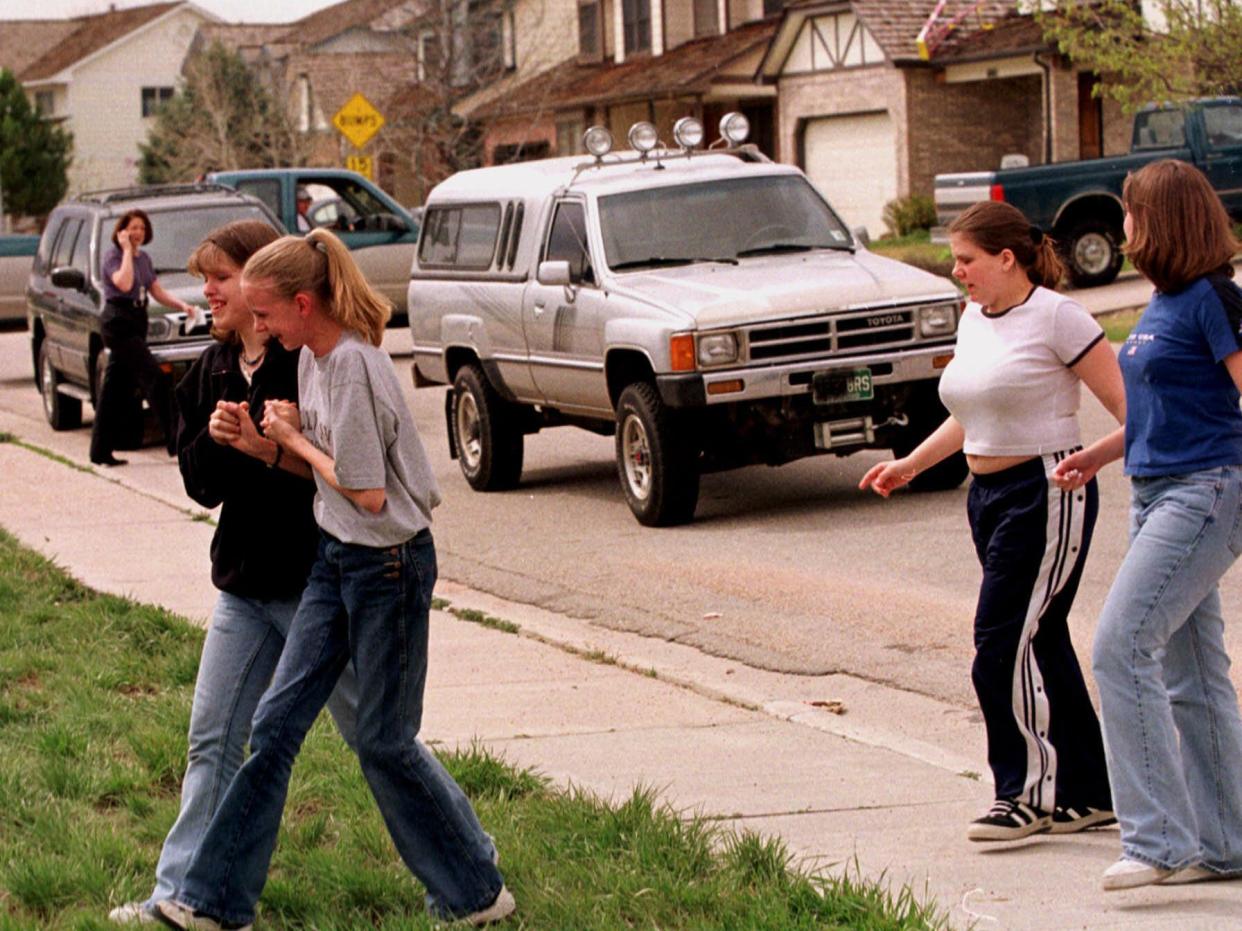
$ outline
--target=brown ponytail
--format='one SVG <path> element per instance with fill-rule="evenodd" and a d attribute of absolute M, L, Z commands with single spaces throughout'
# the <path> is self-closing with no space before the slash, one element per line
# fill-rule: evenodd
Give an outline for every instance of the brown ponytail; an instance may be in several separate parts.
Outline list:
<path fill-rule="evenodd" d="M 997 255 L 1006 249 L 1010 250 L 1032 284 L 1050 288 L 1057 288 L 1065 273 L 1065 267 L 1057 252 L 1055 242 L 1030 222 L 1020 210 L 1012 205 L 1001 201 L 982 201 L 971 206 L 955 219 L 949 227 L 949 234 L 962 234 L 989 255 Z"/>
<path fill-rule="evenodd" d="M 358 333 L 374 346 L 381 345 L 385 325 L 391 316 L 392 304 L 370 286 L 344 244 L 329 231 L 316 228 L 303 237 L 285 236 L 258 251 L 246 262 L 244 273 L 248 279 L 265 281 L 275 294 L 286 300 L 301 292 L 309 293 L 318 299 L 327 315 L 345 328 Z"/>

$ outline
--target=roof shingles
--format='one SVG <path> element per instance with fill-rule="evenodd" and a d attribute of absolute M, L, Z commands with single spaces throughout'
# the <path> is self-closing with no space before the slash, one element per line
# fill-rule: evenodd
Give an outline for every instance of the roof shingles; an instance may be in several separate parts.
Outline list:
<path fill-rule="evenodd" d="M 178 2 L 166 2 L 119 10 L 115 10 L 70 21 L 77 24 L 62 39 L 25 67 L 17 76 L 23 83 L 51 78 L 72 65 L 178 6 Z"/>

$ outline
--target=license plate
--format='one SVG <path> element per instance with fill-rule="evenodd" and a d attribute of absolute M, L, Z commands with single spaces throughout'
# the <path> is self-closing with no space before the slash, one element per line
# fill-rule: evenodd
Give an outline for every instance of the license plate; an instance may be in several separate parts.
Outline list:
<path fill-rule="evenodd" d="M 830 404 L 857 401 L 872 400 L 874 393 L 871 371 L 868 367 L 850 370 L 840 370 L 816 373 L 812 379 L 812 397 L 815 404 Z"/>

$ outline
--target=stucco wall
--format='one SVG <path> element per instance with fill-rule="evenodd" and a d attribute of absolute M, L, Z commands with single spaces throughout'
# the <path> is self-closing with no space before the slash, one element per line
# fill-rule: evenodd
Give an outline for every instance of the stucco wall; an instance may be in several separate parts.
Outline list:
<path fill-rule="evenodd" d="M 1035 164 L 1042 162 L 1042 78 L 1037 75 L 957 83 L 939 83 L 930 69 L 912 68 L 904 71 L 907 107 L 910 117 L 906 141 L 909 176 L 900 193 L 931 194 L 935 173 L 998 169 L 1002 155 L 1022 152 Z"/>
<path fill-rule="evenodd" d="M 138 142 L 145 140 L 152 120 L 142 118 L 141 92 L 143 87 L 177 87 L 182 64 L 195 32 L 204 18 L 191 10 L 183 9 L 136 32 L 97 57 L 75 68 L 66 92 L 67 127 L 74 133 L 74 160 L 69 172 L 70 192 L 129 185 L 137 181 Z"/>

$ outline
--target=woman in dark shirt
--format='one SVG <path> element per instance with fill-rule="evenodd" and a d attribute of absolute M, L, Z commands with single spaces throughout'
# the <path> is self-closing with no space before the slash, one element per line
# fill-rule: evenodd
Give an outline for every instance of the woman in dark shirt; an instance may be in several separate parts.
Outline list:
<path fill-rule="evenodd" d="M 146 343 L 148 294 L 167 306 L 181 311 L 194 318 L 194 307 L 168 293 L 160 284 L 150 257 L 140 248 L 151 241 L 154 232 L 145 211 L 134 209 L 123 214 L 117 221 L 112 237 L 113 246 L 105 255 L 102 266 L 105 307 L 101 316 L 101 333 L 104 347 L 109 350 L 109 359 L 96 402 L 90 450 L 91 463 L 108 466 L 124 465 L 126 461 L 114 456 L 126 400 L 132 396 L 135 386 L 139 387 L 157 416 L 166 439 L 169 455 L 175 455 L 171 389 L 168 377 L 161 371 Z"/>
<path fill-rule="evenodd" d="M 253 318 L 240 292 L 241 269 L 248 257 L 279 234 L 261 221 L 237 221 L 213 231 L 190 257 L 189 271 L 202 277 L 217 340 L 195 363 L 176 389 L 181 422 L 176 442 L 185 491 L 202 506 L 222 508 L 211 546 L 212 580 L 220 592 L 200 661 L 190 722 L 188 764 L 183 783 L 180 813 L 165 841 L 156 870 L 156 886 L 148 899 L 119 905 L 109 917 L 119 924 L 155 922 L 154 903 L 174 895 L 219 799 L 241 762 L 254 711 L 284 648 L 285 637 L 316 554 L 318 535 L 311 507 L 315 490 L 307 465 L 258 433 L 251 411 L 261 416 L 267 400 L 296 400 L 298 355 L 254 332 Z M 344 738 L 352 745 L 357 697 L 352 668 L 347 668 L 328 704 Z"/>

